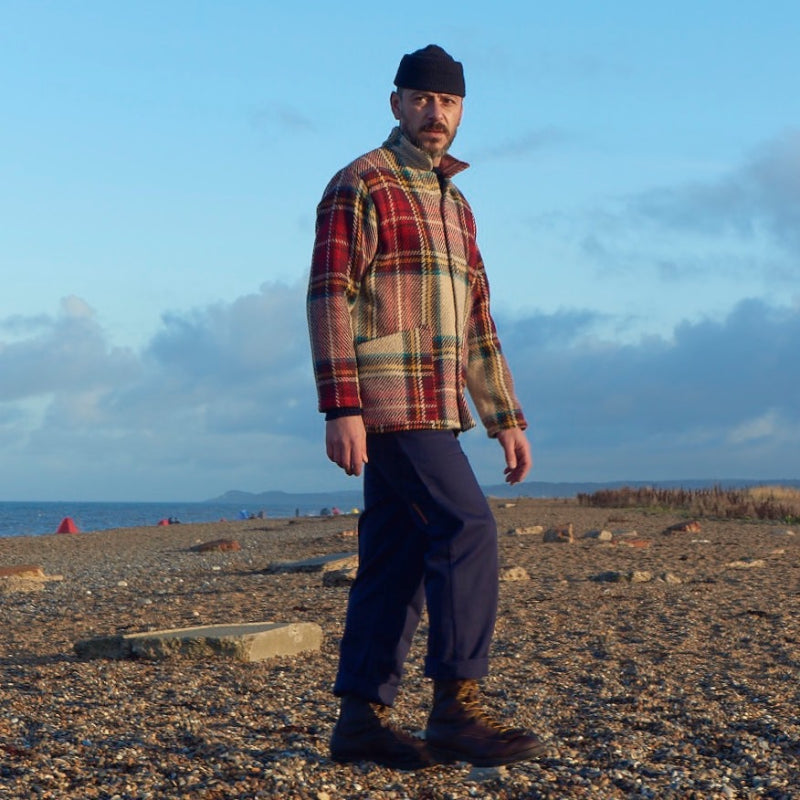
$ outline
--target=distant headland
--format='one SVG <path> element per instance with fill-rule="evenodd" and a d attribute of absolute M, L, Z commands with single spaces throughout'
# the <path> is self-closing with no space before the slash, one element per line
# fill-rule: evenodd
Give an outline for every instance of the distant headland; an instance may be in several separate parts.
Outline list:
<path fill-rule="evenodd" d="M 503 483 L 481 486 L 488 497 L 509 498 L 519 497 L 538 498 L 573 498 L 580 494 L 589 494 L 604 489 L 614 489 L 624 487 L 658 487 L 668 489 L 682 488 L 692 490 L 717 486 L 724 489 L 743 488 L 768 485 L 800 488 L 800 479 L 688 479 L 656 481 L 638 480 L 599 482 L 526 482 L 513 486 Z M 270 507 L 295 504 L 299 507 L 334 506 L 348 507 L 361 505 L 363 496 L 360 489 L 347 490 L 334 490 L 319 492 L 290 492 L 271 490 L 258 493 L 236 490 L 231 490 L 203 502 L 222 504 L 236 504 L 249 507 L 257 506 Z"/>

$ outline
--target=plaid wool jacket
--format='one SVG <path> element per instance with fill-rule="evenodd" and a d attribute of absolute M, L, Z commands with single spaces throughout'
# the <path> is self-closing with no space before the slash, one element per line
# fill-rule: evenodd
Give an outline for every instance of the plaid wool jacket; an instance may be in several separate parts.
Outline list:
<path fill-rule="evenodd" d="M 317 210 L 316 233 L 306 305 L 320 412 L 360 408 L 368 432 L 432 429 L 467 430 L 475 425 L 465 397 L 465 386 L 490 437 L 505 428 L 526 426 L 489 309 L 489 289 L 476 238 L 476 223 L 466 200 L 450 179 L 469 165 L 446 154 L 436 172 L 428 155 L 411 144 L 396 127 L 384 145 L 362 156 L 337 173 L 327 187 Z"/>

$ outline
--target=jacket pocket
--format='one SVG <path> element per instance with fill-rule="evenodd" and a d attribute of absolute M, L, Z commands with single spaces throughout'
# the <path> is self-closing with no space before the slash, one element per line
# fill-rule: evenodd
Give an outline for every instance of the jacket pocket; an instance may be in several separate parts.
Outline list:
<path fill-rule="evenodd" d="M 373 428 L 402 426 L 410 424 L 434 421 L 437 417 L 431 330 L 426 325 L 408 330 L 401 331 L 357 344 L 356 351 L 360 395 L 365 425 Z"/>

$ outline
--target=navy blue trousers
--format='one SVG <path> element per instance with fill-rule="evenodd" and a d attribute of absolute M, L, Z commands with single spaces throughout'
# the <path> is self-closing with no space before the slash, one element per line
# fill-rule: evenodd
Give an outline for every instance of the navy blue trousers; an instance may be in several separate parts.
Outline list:
<path fill-rule="evenodd" d="M 426 601 L 429 624 L 425 675 L 442 680 L 481 678 L 488 673 L 488 654 L 496 618 L 498 590 L 497 530 L 493 514 L 453 431 L 415 431 L 367 435 L 368 462 L 364 474 L 364 510 L 359 520 L 359 568 L 350 592 L 334 694 L 353 694 L 373 702 L 393 705 L 403 672 L 403 666 Z"/>

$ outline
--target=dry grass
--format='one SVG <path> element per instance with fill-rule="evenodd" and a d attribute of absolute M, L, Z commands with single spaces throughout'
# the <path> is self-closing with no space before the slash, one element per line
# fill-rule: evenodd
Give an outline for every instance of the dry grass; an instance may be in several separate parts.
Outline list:
<path fill-rule="evenodd" d="M 655 487 L 624 487 L 617 489 L 604 489 L 591 494 L 579 494 L 577 498 L 579 505 L 616 508 L 635 508 L 681 510 L 692 516 L 701 516 L 728 519 L 752 519 L 780 521 L 787 524 L 800 523 L 800 489 L 780 486 L 762 486 L 738 489 L 726 489 L 716 486 L 708 489 L 662 489 Z"/>

